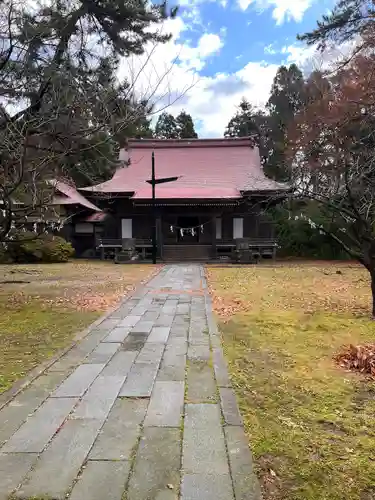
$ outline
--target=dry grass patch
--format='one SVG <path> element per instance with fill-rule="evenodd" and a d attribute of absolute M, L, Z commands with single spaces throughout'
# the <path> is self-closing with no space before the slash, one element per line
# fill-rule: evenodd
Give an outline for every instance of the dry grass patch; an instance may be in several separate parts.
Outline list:
<path fill-rule="evenodd" d="M 23 376 L 35 366 L 69 343 L 77 332 L 91 323 L 109 308 L 114 306 L 127 293 L 131 292 L 138 283 L 148 278 L 156 268 L 146 265 L 116 265 L 109 262 L 87 261 L 75 261 L 61 264 L 0 265 L 0 341 L 2 348 L 0 352 L 0 393 L 9 388 L 16 379 Z"/>
<path fill-rule="evenodd" d="M 367 275 L 359 266 L 325 263 L 231 269 L 209 268 L 208 275 L 218 314 L 222 317 L 224 347 L 254 456 L 265 500 L 369 500 L 375 498 L 375 433 L 373 416 L 375 412 L 375 382 L 361 375 L 351 373 L 338 366 L 333 358 L 343 345 L 372 343 L 375 339 L 375 324 L 370 319 L 370 293 Z M 234 300 L 242 305 L 240 311 L 230 314 L 222 308 L 223 304 L 229 306 Z"/>

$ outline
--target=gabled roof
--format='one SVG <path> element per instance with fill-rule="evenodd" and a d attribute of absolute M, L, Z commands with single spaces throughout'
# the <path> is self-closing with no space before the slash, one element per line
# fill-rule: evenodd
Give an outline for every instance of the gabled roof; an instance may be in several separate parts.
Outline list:
<path fill-rule="evenodd" d="M 129 150 L 130 164 L 118 169 L 111 180 L 93 187 L 83 188 L 84 190 L 99 193 L 126 193 L 134 199 L 149 199 L 152 195 L 151 186 L 145 182 L 151 178 L 151 153 L 155 152 L 155 164 L 156 178 L 179 176 L 178 180 L 170 183 L 156 186 L 156 199 L 231 199 L 240 198 L 243 192 L 271 192 L 289 189 L 286 185 L 278 183 L 265 177 L 261 165 L 258 147 L 253 147 L 251 138 L 236 138 L 234 139 L 205 139 L 161 140 L 153 139 L 129 141 Z"/>
<path fill-rule="evenodd" d="M 52 180 L 51 183 L 54 187 L 57 192 L 62 194 L 63 196 L 56 194 L 53 199 L 52 204 L 57 205 L 69 205 L 78 204 L 92 210 L 98 212 L 102 211 L 96 206 L 88 200 L 72 185 L 60 180 Z"/>

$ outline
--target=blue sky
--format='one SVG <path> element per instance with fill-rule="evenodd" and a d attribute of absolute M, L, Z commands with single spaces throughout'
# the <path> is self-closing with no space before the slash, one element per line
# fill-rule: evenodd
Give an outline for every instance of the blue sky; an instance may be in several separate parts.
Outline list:
<path fill-rule="evenodd" d="M 324 63 L 321 55 L 317 55 L 314 47 L 307 47 L 296 39 L 297 33 L 303 33 L 315 27 L 317 19 L 332 9 L 336 0 L 183 0 L 178 2 L 181 7 L 177 19 L 167 21 L 162 29 L 173 34 L 172 40 L 163 46 L 149 48 L 146 55 L 134 64 L 137 69 L 141 63 L 142 72 L 133 71 L 137 76 L 136 86 L 147 98 L 149 94 L 155 106 L 156 115 L 166 107 L 175 115 L 183 108 L 192 115 L 200 137 L 221 137 L 227 123 L 236 110 L 242 96 L 246 97 L 256 106 L 262 107 L 267 100 L 272 82 L 278 67 L 282 64 L 297 63 L 305 72 Z"/>

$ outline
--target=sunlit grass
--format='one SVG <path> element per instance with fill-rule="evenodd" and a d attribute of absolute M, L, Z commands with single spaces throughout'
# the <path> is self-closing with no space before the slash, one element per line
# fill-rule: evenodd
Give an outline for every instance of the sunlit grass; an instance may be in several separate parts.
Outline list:
<path fill-rule="evenodd" d="M 224 303 L 228 303 L 234 297 L 242 302 L 242 310 L 229 319 L 224 313 L 221 326 L 226 354 L 262 487 L 265 500 L 369 500 L 375 498 L 375 383 L 359 375 L 348 373 L 335 365 L 331 357 L 343 344 L 375 341 L 375 325 L 369 318 L 370 293 L 366 274 L 359 267 L 302 265 L 278 268 L 209 269 L 210 280 L 214 293 L 225 298 Z"/>
<path fill-rule="evenodd" d="M 75 261 L 70 263 L 46 265 L 0 265 L 0 393 L 10 388 L 15 381 L 26 374 L 34 367 L 70 343 L 78 331 L 86 327 L 102 314 L 110 307 L 114 305 L 139 282 L 147 278 L 153 270 L 152 266 L 142 265 L 117 265 L 107 262 Z M 19 283 L 7 283 L 13 281 Z"/>

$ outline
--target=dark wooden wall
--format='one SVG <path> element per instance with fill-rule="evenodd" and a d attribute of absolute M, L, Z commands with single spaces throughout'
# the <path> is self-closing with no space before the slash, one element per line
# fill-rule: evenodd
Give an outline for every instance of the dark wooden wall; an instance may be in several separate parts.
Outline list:
<path fill-rule="evenodd" d="M 213 219 L 219 216 L 222 220 L 222 238 L 230 241 L 233 237 L 233 217 L 240 217 L 244 219 L 243 225 L 245 238 L 273 238 L 273 230 L 272 223 L 263 215 L 259 204 L 252 206 L 241 204 L 237 206 L 231 207 L 209 206 L 163 206 L 157 207 L 157 214 L 161 221 L 162 240 L 164 244 L 172 244 L 177 242 L 176 232 L 170 232 L 170 225 L 178 225 L 178 216 L 198 216 L 200 223 L 204 225 L 203 234 L 199 229 L 199 244 L 211 244 L 215 238 L 215 224 Z M 133 218 L 133 237 L 139 239 L 151 239 L 153 220 L 151 212 L 151 206 L 135 206 L 132 201 L 122 198 L 107 200 L 94 201 L 103 209 L 110 210 L 111 215 L 105 221 L 102 228 L 102 237 L 107 238 L 121 238 L 121 218 Z"/>

